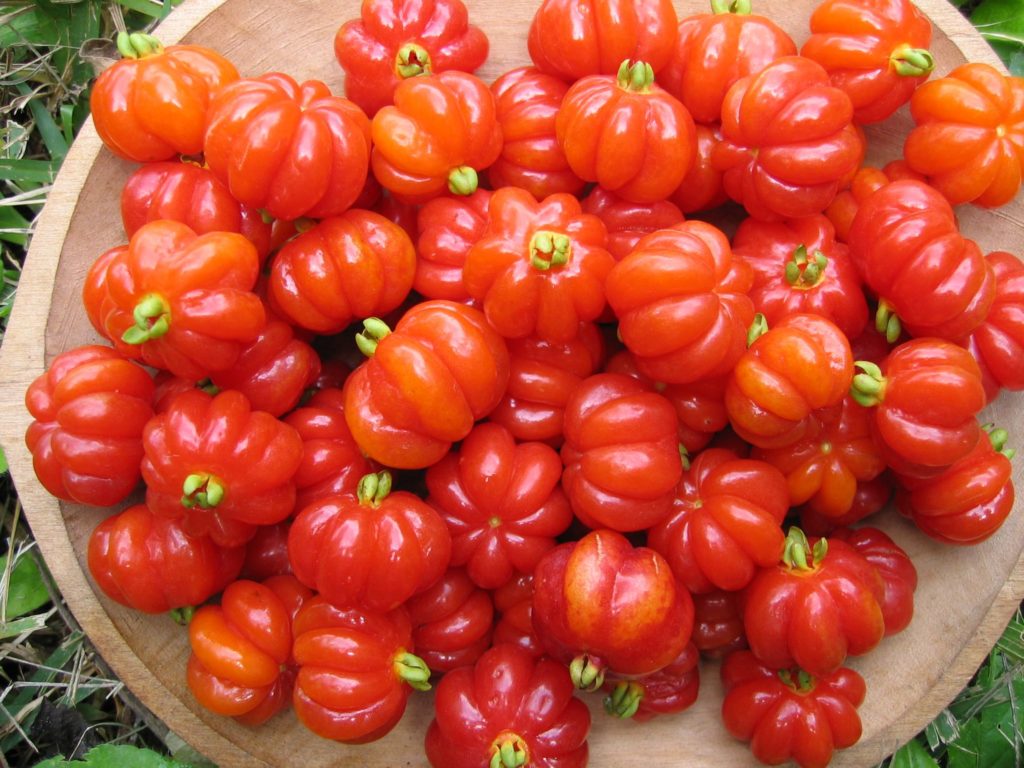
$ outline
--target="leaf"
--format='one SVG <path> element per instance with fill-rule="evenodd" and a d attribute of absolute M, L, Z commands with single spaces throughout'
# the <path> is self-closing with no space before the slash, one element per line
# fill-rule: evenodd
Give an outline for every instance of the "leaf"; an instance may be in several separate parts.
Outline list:
<path fill-rule="evenodd" d="M 0 622 L 0 640 L 5 640 L 45 629 L 47 621 L 54 609 L 45 613 L 21 618 L 6 622 Z"/>
<path fill-rule="evenodd" d="M 930 749 L 934 752 L 944 745 L 956 739 L 959 734 L 959 723 L 951 711 L 947 708 L 942 711 L 926 728 L 924 733 Z"/>
<path fill-rule="evenodd" d="M 890 760 L 889 768 L 939 768 L 938 764 L 921 743 L 917 739 L 913 739 L 894 753 Z"/>
<path fill-rule="evenodd" d="M 2 447 L 0 447 L 0 474 L 6 473 L 9 468 L 8 462 L 4 453 Z"/>
<path fill-rule="evenodd" d="M 16 558 L 6 583 L 7 588 L 6 613 L 0 616 L 4 621 L 21 617 L 49 603 L 50 599 L 43 577 L 34 558 L 26 551 Z M 0 570 L 7 574 L 9 553 L 0 557 Z"/>
<path fill-rule="evenodd" d="M 1021 732 L 1024 728 L 1024 708 L 1017 703 L 1024 703 L 1024 679 L 1017 677 L 999 691 L 1002 695 L 980 709 L 977 716 L 961 723 L 959 737 L 948 745 L 948 768 L 1014 768 L 1019 765 L 1022 747 Z"/>
<path fill-rule="evenodd" d="M 37 764 L 34 768 L 186 768 L 184 764 L 163 756 L 153 750 L 126 745 L 103 744 L 95 747 L 88 752 L 81 761 L 67 761 L 60 758 L 52 758 Z"/>
<path fill-rule="evenodd" d="M 46 108 L 41 99 L 31 97 L 28 103 L 28 107 L 32 114 L 36 124 L 36 128 L 54 161 L 59 164 L 67 154 L 69 144 L 65 141 L 62 131 Z M 17 90 L 24 96 L 31 95 L 32 89 L 24 83 L 18 83 Z"/>
<path fill-rule="evenodd" d="M 1009 68 L 1013 62 L 1014 56 L 1024 50 L 1024 0 L 983 0 L 971 14 L 971 20 L 981 34 L 991 44 Z M 1018 56 L 1017 67 L 1021 63 Z"/>
<path fill-rule="evenodd" d="M 26 182 L 47 184 L 52 183 L 56 175 L 57 165 L 54 161 L 26 159 L 0 159 L 0 180 L 9 180 L 18 183 Z"/>
<path fill-rule="evenodd" d="M 1001 651 L 1012 661 L 1016 663 L 1024 663 L 1024 622 L 1018 614 L 1008 625 L 1001 637 L 996 643 L 996 647 Z"/>

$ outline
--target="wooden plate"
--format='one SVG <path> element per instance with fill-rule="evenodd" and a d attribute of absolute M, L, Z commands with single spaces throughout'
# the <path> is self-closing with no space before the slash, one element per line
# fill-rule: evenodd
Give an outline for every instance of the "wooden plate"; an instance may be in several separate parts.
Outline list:
<path fill-rule="evenodd" d="M 432 712 L 430 695 L 413 695 L 406 718 L 389 736 L 369 746 L 345 747 L 307 733 L 291 714 L 280 716 L 261 729 L 251 730 L 200 710 L 184 685 L 187 634 L 164 616 L 151 617 L 128 610 L 97 594 L 85 566 L 85 542 L 104 511 L 57 503 L 36 481 L 22 435 L 31 420 L 23 405 L 24 390 L 56 354 L 80 344 L 100 342 L 87 321 L 79 296 L 87 268 L 103 250 L 126 240 L 117 216 L 120 188 L 134 167 L 103 150 L 90 121 L 72 148 L 38 224 L 3 348 L 0 430 L 17 488 L 42 551 L 74 613 L 103 657 L 139 698 L 175 731 L 224 768 L 236 766 L 363 766 L 375 768 L 426 764 L 421 743 Z M 882 525 L 911 554 L 920 574 L 916 616 L 910 628 L 853 664 L 868 680 L 868 696 L 861 711 L 865 735 L 858 746 L 836 756 L 836 766 L 870 766 L 892 752 L 932 719 L 961 689 L 1000 634 L 1024 593 L 1024 517 L 1018 508 L 995 538 L 975 548 L 951 548 L 932 543 L 893 513 Z M 333 34 L 341 22 L 358 14 L 358 1 L 188 0 L 157 32 L 166 45 L 181 40 L 215 47 L 236 63 L 243 76 L 281 69 L 300 79 L 318 78 L 340 93 L 343 79 L 332 53 Z M 595 723 L 591 738 L 593 766 L 737 766 L 755 763 L 745 745 L 730 739 L 717 718 L 721 697 L 716 665 L 704 666 L 700 699 L 689 712 L 640 726 L 616 721 L 600 712 L 600 697 L 590 697 Z M 506 69 L 526 63 L 525 34 L 536 0 L 471 0 L 472 21 L 484 27 L 492 43 L 491 57 L 480 75 L 489 81 Z M 934 51 L 939 76 L 968 59 L 999 63 L 987 45 L 945 0 L 919 0 L 935 27 Z M 959 212 L 964 232 L 986 248 L 1024 252 L 1024 203 L 1018 202 L 991 213 L 964 206 Z M 759 0 L 757 10 L 773 17 L 801 44 L 806 37 L 806 19 L 816 0 Z M 869 133 L 874 162 L 896 158 L 911 121 L 905 111 Z M 1024 440 L 1022 396 L 1004 396 L 984 415 Z M 680 15 L 705 11 L 703 4 L 676 2 Z M 1020 460 L 1014 479 L 1020 483 Z"/>

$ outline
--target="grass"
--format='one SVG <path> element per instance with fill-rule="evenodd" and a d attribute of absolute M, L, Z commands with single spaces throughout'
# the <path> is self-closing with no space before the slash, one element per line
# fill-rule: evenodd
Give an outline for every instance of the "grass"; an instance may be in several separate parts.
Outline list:
<path fill-rule="evenodd" d="M 142 709 L 93 652 L 46 573 L 0 454 L 0 768 L 66 764 L 55 754 L 77 759 L 88 753 L 90 766 L 168 766 L 172 763 L 154 752 L 126 754 L 122 749 L 151 748 L 174 756 L 184 764 L 202 764 L 200 759 Z M 171 0 L 0 0 L 0 343 L 16 290 L 31 229 L 69 146 L 87 114 L 89 87 L 96 63 L 112 56 L 110 38 L 117 29 L 144 29 L 171 11 Z M 1019 612 L 967 688 L 917 737 L 882 764 L 890 768 L 1010 768 L 1024 764 L 1024 619 Z M 1024 75 L 1024 0 L 952 0 L 978 27 L 1016 75 Z"/>

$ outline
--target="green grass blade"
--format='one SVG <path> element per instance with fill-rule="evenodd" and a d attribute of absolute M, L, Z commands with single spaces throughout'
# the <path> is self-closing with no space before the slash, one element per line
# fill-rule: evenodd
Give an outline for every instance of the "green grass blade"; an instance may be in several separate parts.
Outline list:
<path fill-rule="evenodd" d="M 60 163 L 66 155 L 68 150 L 68 143 L 65 139 L 61 129 L 57 124 L 40 99 L 33 98 L 27 103 L 36 123 L 36 127 L 49 153 L 55 162 Z M 21 94 L 27 96 L 31 94 L 32 90 L 27 84 L 19 83 L 16 88 Z"/>
<path fill-rule="evenodd" d="M 0 180 L 11 181 L 20 186 L 26 184 L 51 184 L 55 179 L 59 165 L 55 160 L 9 159 L 0 159 Z"/>

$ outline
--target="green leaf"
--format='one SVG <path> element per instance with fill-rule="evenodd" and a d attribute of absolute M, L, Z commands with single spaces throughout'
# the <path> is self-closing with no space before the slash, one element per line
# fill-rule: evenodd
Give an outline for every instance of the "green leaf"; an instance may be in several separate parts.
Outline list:
<path fill-rule="evenodd" d="M 992 689 L 992 700 L 982 705 L 976 716 L 960 724 L 960 736 L 948 745 L 948 768 L 1014 768 L 1019 765 L 1023 745 L 1021 733 L 1024 728 L 1024 679 L 1013 679 L 1000 690 Z M 993 660 L 1000 655 L 994 653 Z M 996 698 L 995 693 L 1003 694 Z M 998 665 L 990 664 L 990 668 Z"/>
<path fill-rule="evenodd" d="M 9 180 L 19 184 L 23 182 L 48 184 L 53 182 L 56 175 L 58 164 L 53 161 L 26 159 L 0 159 L 0 180 Z"/>
<path fill-rule="evenodd" d="M 0 447 L 0 474 L 6 473 L 8 471 L 9 467 L 7 459 L 2 447 Z"/>
<path fill-rule="evenodd" d="M 938 764 L 919 741 L 914 738 L 892 755 L 888 768 L 939 768 Z"/>
<path fill-rule="evenodd" d="M 65 141 L 62 131 L 46 108 L 41 99 L 31 98 L 28 102 L 28 107 L 32 114 L 36 124 L 36 128 L 54 161 L 59 164 L 67 154 L 69 144 Z M 33 92 L 27 84 L 19 83 L 16 88 L 22 95 L 27 96 Z"/>
<path fill-rule="evenodd" d="M 1024 0 L 983 0 L 971 14 L 971 20 L 978 30 L 1009 67 L 1014 63 L 1015 54 L 1020 54 L 1024 47 Z M 1016 64 L 1019 68 L 1021 63 L 1019 55 Z"/>
<path fill-rule="evenodd" d="M 1019 616 L 1010 622 L 1000 639 L 996 642 L 996 647 L 1006 655 L 1012 662 L 1019 663 L 1024 663 L 1024 623 Z"/>
<path fill-rule="evenodd" d="M 13 207 L 0 207 L 0 241 L 6 241 L 23 247 L 27 241 L 27 232 L 31 224 Z"/>
<path fill-rule="evenodd" d="M 924 733 L 929 747 L 933 752 L 937 751 L 943 746 L 956 739 L 959 734 L 959 723 L 951 711 L 947 708 L 942 711 L 926 728 Z"/>
<path fill-rule="evenodd" d="M 92 748 L 81 761 L 68 761 L 58 757 L 36 764 L 35 768 L 72 768 L 76 767 L 87 768 L 188 768 L 184 764 L 168 758 L 152 750 L 128 745 L 103 744 Z"/>
<path fill-rule="evenodd" d="M 0 640 L 5 640 L 45 629 L 47 620 L 52 612 L 52 608 L 51 611 L 46 613 L 24 617 L 17 619 L 0 623 Z"/>
<path fill-rule="evenodd" d="M 47 604 L 50 600 L 43 577 L 35 560 L 29 552 L 25 551 L 20 556 L 16 557 L 12 568 L 8 571 L 9 553 L 0 557 L 0 571 L 10 576 L 7 582 L 6 614 L 0 617 L 5 621 L 23 616 Z"/>
<path fill-rule="evenodd" d="M 138 12 L 157 19 L 162 19 L 169 13 L 172 8 L 180 4 L 183 0 L 117 0 L 120 5 L 129 10 Z"/>

